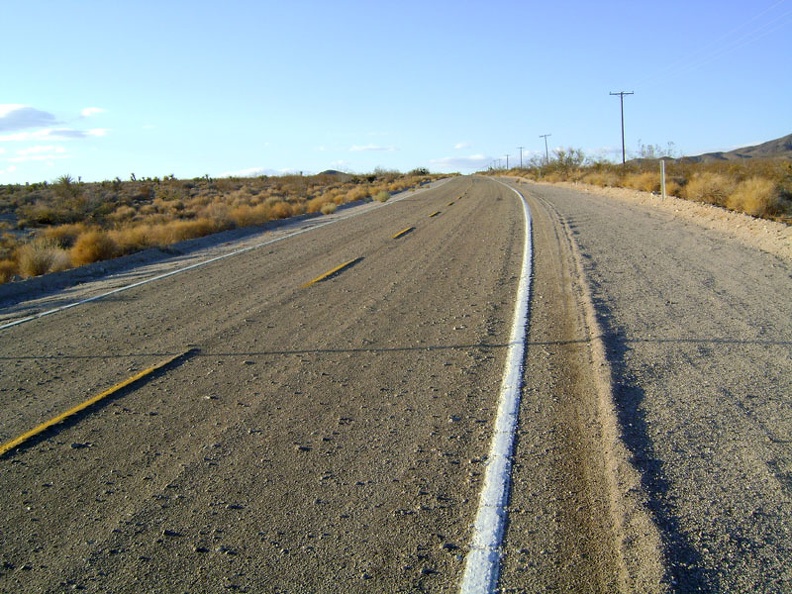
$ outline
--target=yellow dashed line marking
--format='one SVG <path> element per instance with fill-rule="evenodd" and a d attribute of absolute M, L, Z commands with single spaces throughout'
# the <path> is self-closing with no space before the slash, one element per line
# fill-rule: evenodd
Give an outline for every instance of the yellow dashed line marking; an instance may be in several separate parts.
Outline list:
<path fill-rule="evenodd" d="M 41 424 L 27 432 L 12 440 L 0 445 L 0 456 L 2 456 L 52 427 L 108 397 L 175 362 L 197 352 L 196 348 L 171 357 L 153 366 L 146 369 L 87 400 L 59 415 Z"/>
<path fill-rule="evenodd" d="M 429 218 L 435 217 L 440 214 L 441 214 L 441 211 L 437 211 L 429 215 Z"/>
<path fill-rule="evenodd" d="M 363 259 L 362 257 L 359 257 L 348 261 L 332 269 L 308 282 L 302 285 L 302 288 L 306 288 L 314 284 L 325 280 L 338 274 L 347 268 L 357 263 Z"/>
<path fill-rule="evenodd" d="M 397 239 L 409 233 L 415 229 L 415 227 L 409 227 L 400 231 L 394 235 L 393 235 L 392 239 Z"/>

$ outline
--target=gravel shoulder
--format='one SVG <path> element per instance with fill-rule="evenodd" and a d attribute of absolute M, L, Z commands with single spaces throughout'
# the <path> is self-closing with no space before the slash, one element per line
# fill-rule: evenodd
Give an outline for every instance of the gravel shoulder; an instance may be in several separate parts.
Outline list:
<path fill-rule="evenodd" d="M 500 587 L 501 592 L 573 591 L 578 592 L 662 592 L 663 569 L 660 536 L 646 510 L 638 473 L 629 465 L 629 455 L 620 440 L 612 400 L 610 367 L 603 348 L 601 331 L 595 316 L 588 287 L 582 273 L 579 254 L 568 228 L 555 210 L 526 192 L 533 219 L 534 258 L 531 308 L 517 446 L 514 455 L 513 482 Z"/>
<path fill-rule="evenodd" d="M 613 400 L 621 438 L 636 469 L 648 509 L 662 539 L 665 586 L 676 591 L 785 592 L 792 581 L 792 550 L 788 545 L 792 528 L 792 431 L 789 395 L 792 391 L 792 311 L 788 297 L 792 289 L 792 268 L 788 254 L 789 228 L 672 199 L 666 201 L 628 191 L 600 193 L 590 189 L 522 183 L 518 186 L 554 212 L 569 230 L 581 256 L 613 376 Z"/>
<path fill-rule="evenodd" d="M 604 188 L 586 184 L 561 183 L 553 185 L 632 204 L 644 206 L 671 214 L 678 220 L 684 220 L 737 241 L 746 246 L 758 249 L 792 263 L 792 226 L 782 223 L 753 217 L 714 206 L 682 199 L 673 196 L 661 197 L 651 193 L 621 188 Z"/>

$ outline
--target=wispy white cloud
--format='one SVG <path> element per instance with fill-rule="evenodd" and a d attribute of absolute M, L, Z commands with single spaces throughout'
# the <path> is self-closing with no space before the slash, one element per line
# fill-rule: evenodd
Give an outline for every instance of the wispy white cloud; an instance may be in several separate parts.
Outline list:
<path fill-rule="evenodd" d="M 10 113 L 26 107 L 28 107 L 22 104 L 0 104 L 0 118 L 4 118 Z"/>
<path fill-rule="evenodd" d="M 459 150 L 467 148 L 469 148 L 473 145 L 469 142 L 463 141 L 464 142 L 459 142 L 455 144 L 454 149 Z"/>
<path fill-rule="evenodd" d="M 82 117 L 90 117 L 98 114 L 105 113 L 107 110 L 97 107 L 88 107 L 81 110 Z"/>
<path fill-rule="evenodd" d="M 393 152 L 397 150 L 394 146 L 385 146 L 370 144 L 366 145 L 354 145 L 349 148 L 350 152 Z"/>

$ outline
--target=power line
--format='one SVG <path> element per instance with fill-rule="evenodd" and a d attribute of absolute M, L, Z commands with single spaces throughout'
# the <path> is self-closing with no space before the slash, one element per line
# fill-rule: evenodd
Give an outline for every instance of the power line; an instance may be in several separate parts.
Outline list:
<path fill-rule="evenodd" d="M 610 95 L 618 96 L 620 97 L 621 111 L 621 125 L 622 147 L 622 164 L 626 163 L 625 135 L 624 122 L 624 95 L 633 95 L 635 92 L 627 92 L 621 91 L 619 92 L 610 92 Z"/>
<path fill-rule="evenodd" d="M 655 86 L 672 77 L 697 70 L 725 55 L 733 52 L 746 45 L 753 43 L 766 36 L 789 25 L 788 17 L 792 14 L 792 10 L 786 10 L 780 14 L 768 15 L 770 19 L 753 25 L 753 23 L 783 4 L 787 0 L 777 0 L 776 2 L 748 19 L 741 22 L 738 26 L 705 44 L 693 51 L 685 53 L 659 70 L 638 81 L 637 87 Z"/>

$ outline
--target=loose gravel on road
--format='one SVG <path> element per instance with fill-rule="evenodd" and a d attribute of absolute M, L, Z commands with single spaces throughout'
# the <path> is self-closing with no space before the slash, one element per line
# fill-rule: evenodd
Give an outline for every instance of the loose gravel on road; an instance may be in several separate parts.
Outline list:
<path fill-rule="evenodd" d="M 4 442 L 108 387 L 180 352 L 190 356 L 0 459 L 0 592 L 373 592 L 458 592 L 487 461 L 523 246 L 520 207 L 516 194 L 496 180 L 461 176 L 386 204 L 367 204 L 324 217 L 233 233 L 0 290 L 0 325 L 227 253 L 239 254 L 0 331 L 0 442 Z M 510 182 L 526 196 L 533 213 L 534 260 L 525 372 L 499 592 L 788 592 L 792 583 L 792 418 L 792 239 L 788 227 L 631 191 Z M 348 261 L 349 268 L 308 286 L 308 282 Z"/>

